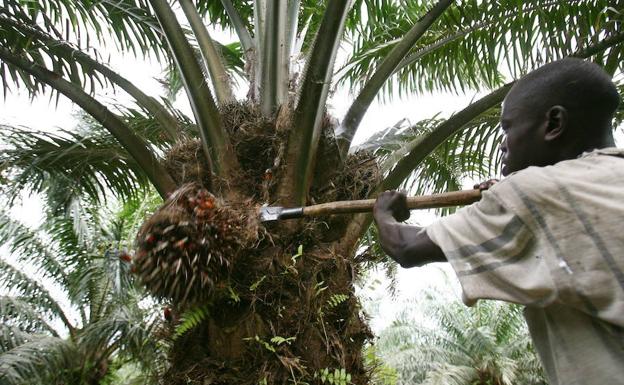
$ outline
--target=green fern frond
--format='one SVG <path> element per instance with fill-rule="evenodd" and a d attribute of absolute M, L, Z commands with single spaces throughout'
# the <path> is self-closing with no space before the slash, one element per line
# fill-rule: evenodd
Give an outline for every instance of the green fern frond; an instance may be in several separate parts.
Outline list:
<path fill-rule="evenodd" d="M 175 331 L 173 336 L 174 340 L 179 338 L 191 330 L 200 325 L 203 320 L 208 316 L 209 312 L 208 308 L 204 306 L 205 307 L 195 307 L 188 310 L 184 312 L 181 316 L 180 320 L 181 322 L 175 327 Z"/>
<path fill-rule="evenodd" d="M 345 302 L 349 299 L 349 296 L 345 294 L 333 294 L 327 301 L 327 308 L 330 309 L 334 308 Z"/>

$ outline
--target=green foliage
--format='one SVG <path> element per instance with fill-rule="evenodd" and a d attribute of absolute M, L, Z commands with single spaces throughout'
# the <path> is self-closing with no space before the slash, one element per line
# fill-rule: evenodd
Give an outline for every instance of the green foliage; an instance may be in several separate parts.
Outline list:
<path fill-rule="evenodd" d="M 209 312 L 207 307 L 202 306 L 192 308 L 186 311 L 181 315 L 180 322 L 175 328 L 175 331 L 173 337 L 174 340 L 179 338 L 189 331 L 200 325 L 203 320 L 208 316 Z"/>
<path fill-rule="evenodd" d="M 0 279 L 8 295 L 0 299 L 0 316 L 3 321 L 0 367 L 10 373 L 11 383 L 23 383 L 33 373 L 32 381 L 46 383 L 54 375 L 67 375 L 65 382 L 76 383 L 74 375 L 82 376 L 98 366 L 93 354 L 101 354 L 106 360 L 140 356 L 146 367 L 160 350 L 148 337 L 155 315 L 145 316 L 141 294 L 133 290 L 128 264 L 118 258 L 131 246 L 131 239 L 146 212 L 152 211 L 159 198 L 142 199 L 150 190 L 145 172 L 111 135 L 91 119 L 84 119 L 80 128 L 48 134 L 10 127 L 0 129 L 0 167 L 3 195 L 15 198 L 22 189 L 46 195 L 46 225 L 33 231 L 7 219 L 0 226 L 0 236 L 20 263 L 31 262 L 40 278 L 54 282 L 70 304 L 69 309 L 51 295 L 44 283 L 3 260 L 0 269 Z M 455 91 L 486 90 L 542 64 L 621 33 L 622 6 L 608 0 L 514 0 L 492 1 L 463 0 L 455 2 L 415 45 L 385 86 L 386 95 L 437 90 Z M 81 51 L 101 63 L 106 60 L 93 46 L 146 55 L 153 54 L 167 67 L 166 80 L 172 98 L 183 84 L 148 0 L 3 0 L 0 9 L 0 79 L 6 95 L 12 85 L 33 95 L 41 95 L 45 78 L 31 75 L 24 66 L 11 65 L 12 60 L 48 68 L 50 78 L 61 78 L 99 98 L 98 93 L 112 81 L 64 48 Z M 359 90 L 377 69 L 384 57 L 433 4 L 433 0 L 355 0 L 346 22 L 346 36 L 321 36 L 339 40 L 354 51 L 334 78 Z M 406 179 L 403 186 L 416 194 L 460 189 L 466 178 L 481 178 L 497 169 L 497 108 L 492 108 L 467 125 L 464 130 L 433 151 Z M 481 366 L 494 374 L 516 375 L 521 365 L 506 361 L 499 347 L 499 329 L 488 324 L 454 325 L 440 314 L 438 322 L 448 328 L 443 338 L 427 334 L 425 329 L 409 333 L 420 338 L 400 340 L 392 346 L 444 346 L 448 350 L 461 344 L 443 345 L 452 338 L 460 338 L 476 350 L 496 358 Z M 423 136 L 438 129 L 443 120 L 435 116 L 414 124 L 396 126 L 372 138 L 368 145 L 382 163 L 385 176 Z M 154 119 L 139 111 L 105 102 L 121 119 L 125 125 L 148 143 L 150 151 L 161 156 L 172 145 Z M 220 57 L 232 74 L 247 77 L 252 102 L 257 102 L 253 95 L 262 73 L 253 73 L 262 56 L 243 53 L 239 42 L 219 45 Z M 297 43 L 304 54 L 310 51 L 325 11 L 324 5 L 315 0 L 301 0 L 298 14 Z M 423 353 L 415 360 L 432 365 L 429 380 L 444 372 L 451 379 L 470 381 L 476 369 L 463 363 L 462 351 L 444 355 L 444 364 Z M 220 1 L 200 1 L 196 5 L 209 22 L 229 29 L 233 24 Z M 622 72 L 622 46 L 616 46 L 593 57 L 613 74 Z M 254 30 L 253 7 L 261 1 L 231 0 L 246 28 Z M 190 120 L 171 108 L 169 100 L 153 99 L 185 126 L 183 137 L 198 137 Z M 102 218 L 101 205 L 111 203 L 110 196 L 126 203 L 123 213 L 113 221 Z M 346 369 L 325 368 L 320 375 L 324 383 L 350 383 Z M 292 337 L 274 337 L 267 342 L 256 336 L 255 341 L 273 353 L 288 346 Z M 301 246 L 280 278 L 298 278 L 308 273 L 300 270 Z M 179 337 L 202 321 L 199 313 L 188 315 L 175 332 Z M 380 260 L 379 246 L 372 229 L 367 236 L 371 262 Z M 205 112 L 210 100 L 209 90 L 196 100 L 188 100 L 195 110 Z M 318 303 L 332 310 L 349 299 L 342 293 Z M 330 286 L 327 277 L 313 288 L 317 297 Z M 209 133 L 218 132 L 220 119 L 216 112 L 208 117 L 214 122 Z M 252 292 L 266 286 L 262 277 L 249 286 Z M 285 76 L 295 88 L 297 65 Z M 59 370 L 71 361 L 80 373 Z M 230 287 L 230 302 L 238 303 L 241 297 Z M 275 317 L 285 317 L 284 305 L 278 304 Z M 303 176 L 294 164 L 278 164 Z M 204 138 L 203 147 L 220 152 Z M 261 70 L 281 72 L 288 65 Z M 200 70 L 192 71 L 200 79 L 209 80 Z M 255 36 L 256 44 L 265 41 L 265 36 Z M 306 94 L 292 98 L 305 103 Z M 397 322 L 397 330 L 411 326 Z M 358 237 L 364 228 L 351 232 Z M 311 107 L 324 112 L 324 105 Z M 306 169 L 317 154 L 312 153 Z M 390 273 L 397 265 L 388 263 Z M 462 336 L 458 331 L 473 330 Z M 48 348 L 52 353 L 41 357 Z"/>
<path fill-rule="evenodd" d="M 39 384 L 60 383 L 63 379 L 76 377 L 71 368 L 75 367 L 76 363 L 80 358 L 76 346 L 70 342 L 57 337 L 53 337 L 42 335 L 30 335 L 26 340 L 10 349 L 0 353 L 0 384 Z"/>
<path fill-rule="evenodd" d="M 142 301 L 145 297 L 136 290 L 129 271 L 128 254 L 121 245 L 128 242 L 122 238 L 127 232 L 124 227 L 124 220 L 138 214 L 127 207 L 122 216 L 115 218 L 112 213 L 88 207 L 80 213 L 80 234 L 76 228 L 73 218 L 50 215 L 40 228 L 32 229 L 10 218 L 4 212 L 0 212 L 0 241 L 8 246 L 9 257 L 0 258 L 0 272 L 4 295 L 0 297 L 0 318 L 3 324 L 0 333 L 0 384 L 84 383 L 108 373 L 100 370 L 114 359 L 124 361 L 132 360 L 145 373 L 158 369 L 154 362 L 161 351 L 152 337 L 155 315 Z"/>
<path fill-rule="evenodd" d="M 113 45 L 121 51 L 144 55 L 153 54 L 159 57 L 164 53 L 164 46 L 158 23 L 144 0 L 96 1 L 53 0 L 49 1 L 37 1 L 3 0 L 0 16 L 16 21 L 20 24 L 47 31 L 56 38 L 64 41 L 86 52 L 92 51 L 97 58 L 98 52 L 93 45 Z M 73 82 L 94 91 L 96 82 L 102 83 L 105 79 L 94 72 L 92 68 L 83 65 L 70 56 L 56 53 L 54 45 L 43 44 L 37 40 L 4 26 L 0 39 L 0 46 L 11 47 L 14 51 L 41 65 L 49 64 L 59 75 L 66 76 Z M 4 63 L 0 63 L 0 71 L 5 92 L 11 78 L 14 84 L 36 94 L 43 89 L 42 84 L 35 78 Z"/>
<path fill-rule="evenodd" d="M 388 327 L 380 333 L 376 348 L 378 354 L 386 364 L 396 369 L 399 375 L 398 384 L 426 384 L 471 385 L 475 383 L 514 384 L 545 384 L 544 374 L 538 359 L 533 349 L 520 306 L 492 301 L 480 301 L 474 308 L 469 308 L 458 302 L 444 300 L 445 294 L 434 289 L 420 296 L 417 303 L 412 303 L 411 312 L 405 312 Z"/>
<path fill-rule="evenodd" d="M 110 193 L 121 199 L 136 199 L 148 189 L 149 183 L 144 173 L 135 161 L 120 145 L 114 138 L 90 117 L 83 115 L 80 119 L 79 128 L 72 130 L 59 130 L 58 133 L 36 132 L 23 128 L 0 126 L 0 139 L 4 145 L 4 150 L 0 156 L 0 168 L 5 174 L 6 184 L 3 188 L 8 195 L 15 197 L 20 190 L 45 194 L 49 199 L 50 210 L 68 211 L 75 202 L 93 199 L 92 204 L 103 202 Z M 136 110 L 127 110 L 126 121 L 135 131 L 154 145 L 155 149 L 164 149 L 168 145 L 155 121 Z"/>
<path fill-rule="evenodd" d="M 327 306 L 329 309 L 334 308 L 338 306 L 349 299 L 349 296 L 344 294 L 333 294 L 327 301 Z"/>
<path fill-rule="evenodd" d="M 366 366 L 370 370 L 371 374 L 370 385 L 396 385 L 398 380 L 398 374 L 396 370 L 384 363 L 378 354 L 375 345 L 368 345 L 364 351 L 364 362 Z"/>
<path fill-rule="evenodd" d="M 481 179 L 493 174 L 499 168 L 500 156 L 497 151 L 503 133 L 499 130 L 498 123 L 500 108 L 493 108 L 471 122 L 462 131 L 450 138 L 426 157 L 423 161 L 404 182 L 402 187 L 414 195 L 419 195 L 459 190 L 463 188 L 464 181 L 468 178 L 475 180 Z M 404 119 L 395 125 L 373 135 L 365 142 L 357 147 L 358 150 L 366 150 L 373 151 L 380 160 L 384 172 L 390 171 L 400 159 L 412 149 L 422 137 L 430 133 L 445 120 L 432 117 L 411 125 Z M 441 209 L 440 213 L 448 213 L 450 209 Z"/>
<path fill-rule="evenodd" d="M 223 60 L 224 67 L 230 76 L 244 78 L 244 70 L 243 51 L 241 45 L 237 42 L 228 44 L 224 44 L 214 41 L 216 47 Z M 167 98 L 174 101 L 183 88 L 183 82 L 179 70 L 176 68 L 175 63 L 171 63 L 164 71 L 164 78 L 162 83 L 167 92 Z M 197 58 L 201 60 L 201 54 L 195 42 L 190 35 L 190 31 L 188 31 L 190 41 L 193 45 Z M 208 76 L 207 68 L 204 75 Z"/>
<path fill-rule="evenodd" d="M 287 337 L 275 336 L 271 338 L 268 342 L 256 335 L 252 338 L 244 338 L 244 340 L 257 342 L 259 344 L 265 349 L 273 353 L 277 353 L 278 347 L 282 345 L 289 345 L 296 340 L 296 337 Z"/>
<path fill-rule="evenodd" d="M 322 384 L 339 385 L 346 385 L 351 384 L 351 375 L 346 372 L 344 368 L 332 370 L 328 368 L 325 368 L 318 373 L 315 373 L 315 378 L 319 378 Z"/>
<path fill-rule="evenodd" d="M 250 292 L 251 291 L 255 291 L 266 278 L 266 275 L 264 275 L 260 278 L 249 287 Z"/>
<path fill-rule="evenodd" d="M 508 0 L 492 2 L 488 1 L 462 0 L 450 8 L 427 32 L 414 46 L 383 91 L 386 96 L 438 90 L 458 92 L 472 89 L 491 88 L 502 84 L 507 75 L 516 78 L 541 64 L 573 53 L 577 50 L 621 31 L 622 12 L 607 0 Z M 349 35 L 354 41 L 352 55 L 339 73 L 341 81 L 362 85 L 376 69 L 381 60 L 433 2 L 424 0 L 385 1 L 374 15 Z M 599 61 L 607 59 L 608 52 L 600 55 Z"/>

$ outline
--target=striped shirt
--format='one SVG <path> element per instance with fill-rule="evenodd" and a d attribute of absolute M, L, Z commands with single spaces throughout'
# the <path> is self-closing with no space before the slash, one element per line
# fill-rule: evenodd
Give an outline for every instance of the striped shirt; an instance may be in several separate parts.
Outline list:
<path fill-rule="evenodd" d="M 564 161 L 548 167 L 532 167 L 513 174 L 483 193 L 481 201 L 435 223 L 426 229 L 428 235 L 442 250 L 457 274 L 462 285 L 464 302 L 469 306 L 479 299 L 496 299 L 525 305 L 525 318 L 551 385 L 624 384 L 624 149 L 609 148 L 591 152 L 573 160 Z"/>

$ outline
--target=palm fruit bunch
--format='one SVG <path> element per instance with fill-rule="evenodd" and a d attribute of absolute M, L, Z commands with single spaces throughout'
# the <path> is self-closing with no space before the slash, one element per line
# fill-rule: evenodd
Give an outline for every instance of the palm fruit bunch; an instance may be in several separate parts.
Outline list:
<path fill-rule="evenodd" d="M 232 266 L 238 255 L 257 239 L 258 223 L 255 212 L 248 207 L 234 209 L 204 189 L 190 183 L 178 189 L 142 226 L 137 237 L 137 250 L 132 269 L 146 289 L 157 297 L 171 300 L 178 304 L 204 301 L 212 295 L 219 284 L 227 281 Z"/>

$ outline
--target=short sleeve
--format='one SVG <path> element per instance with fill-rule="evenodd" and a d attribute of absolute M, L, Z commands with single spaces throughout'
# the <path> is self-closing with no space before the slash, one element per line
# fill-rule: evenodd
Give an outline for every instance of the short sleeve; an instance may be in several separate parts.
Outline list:
<path fill-rule="evenodd" d="M 534 306 L 542 306 L 551 301 L 556 291 L 546 263 L 540 255 L 536 254 L 538 240 L 518 215 L 503 205 L 491 191 L 484 191 L 482 199 L 478 202 L 438 221 L 426 228 L 427 234 L 442 250 L 455 271 L 462 285 L 464 302 L 470 306 L 479 299 L 494 299 Z"/>

